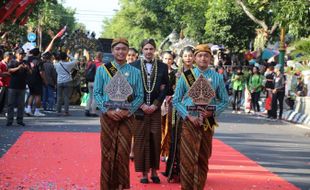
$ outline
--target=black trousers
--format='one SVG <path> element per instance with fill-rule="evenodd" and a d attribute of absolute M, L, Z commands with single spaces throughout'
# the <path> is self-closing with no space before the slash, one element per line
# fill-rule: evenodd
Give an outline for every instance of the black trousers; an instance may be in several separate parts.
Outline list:
<path fill-rule="evenodd" d="M 7 105 L 8 99 L 8 88 L 6 87 L 0 87 L 0 113 L 2 113 L 4 109 Z"/>
<path fill-rule="evenodd" d="M 283 104 L 285 93 L 284 91 L 279 91 L 275 93 L 274 92 L 272 99 L 272 107 L 271 114 L 273 118 L 277 118 L 277 115 L 278 108 L 279 106 L 279 116 L 278 118 L 281 119 L 282 119 L 283 109 Z"/>
<path fill-rule="evenodd" d="M 252 104 L 252 109 L 256 112 L 260 112 L 260 107 L 258 102 L 260 97 L 260 92 L 253 92 L 252 94 L 251 92 Z"/>
<path fill-rule="evenodd" d="M 234 97 L 232 105 L 234 111 L 235 110 L 240 111 L 241 102 L 242 94 L 242 90 L 234 90 L 233 93 Z"/>
<path fill-rule="evenodd" d="M 25 101 L 25 90 L 17 89 L 8 89 L 8 109 L 7 122 L 13 122 L 14 116 L 14 108 L 17 107 L 17 122 L 23 122 L 24 109 Z"/>

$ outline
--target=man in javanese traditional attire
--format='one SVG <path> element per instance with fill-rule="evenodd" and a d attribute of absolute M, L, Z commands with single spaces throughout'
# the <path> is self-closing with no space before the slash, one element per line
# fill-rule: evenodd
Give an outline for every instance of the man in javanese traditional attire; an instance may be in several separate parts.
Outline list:
<path fill-rule="evenodd" d="M 218 73 L 208 68 L 212 59 L 211 51 L 207 44 L 201 44 L 196 47 L 194 54 L 197 67 L 188 71 L 184 72 L 178 81 L 173 99 L 173 104 L 178 112 L 182 117 L 184 119 L 182 129 L 180 151 L 180 170 L 181 190 L 203 190 L 206 182 L 209 167 L 208 166 L 212 151 L 212 139 L 214 131 L 214 128 L 217 124 L 215 117 L 219 115 L 225 108 L 228 104 L 228 98 L 223 79 Z M 214 106 L 216 111 L 210 111 L 203 109 L 199 111 L 189 111 L 186 107 L 198 105 L 194 102 L 201 102 L 207 102 L 211 105 Z M 196 79 L 199 83 L 195 86 Z M 189 91 L 193 91 L 194 93 L 189 94 Z"/>
<path fill-rule="evenodd" d="M 143 102 L 143 89 L 140 72 L 135 68 L 126 62 L 126 58 L 129 47 L 128 40 L 121 38 L 113 40 L 111 47 L 115 59 L 111 63 L 107 63 L 97 68 L 94 85 L 94 97 L 102 113 L 100 117 L 101 129 L 101 175 L 100 186 L 101 190 L 130 189 L 129 166 L 129 157 L 132 135 L 135 122 L 133 114 L 140 106 Z M 129 94 L 125 98 L 124 104 L 130 105 L 126 107 L 111 107 L 108 103 L 117 99 L 124 99 L 124 95 Z M 117 82 L 113 82 L 114 79 Z"/>

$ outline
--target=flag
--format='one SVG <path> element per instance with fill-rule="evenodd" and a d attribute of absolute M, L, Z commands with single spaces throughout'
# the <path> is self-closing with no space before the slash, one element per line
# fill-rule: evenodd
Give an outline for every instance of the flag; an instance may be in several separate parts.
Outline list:
<path fill-rule="evenodd" d="M 56 35 L 55 38 L 60 37 L 65 33 L 67 27 L 65 25 L 64 28 L 59 31 Z"/>
<path fill-rule="evenodd" d="M 0 13 L 0 23 L 4 22 L 12 13 L 18 6 L 19 4 L 22 0 L 9 0 L 2 8 L 1 6 Z"/>

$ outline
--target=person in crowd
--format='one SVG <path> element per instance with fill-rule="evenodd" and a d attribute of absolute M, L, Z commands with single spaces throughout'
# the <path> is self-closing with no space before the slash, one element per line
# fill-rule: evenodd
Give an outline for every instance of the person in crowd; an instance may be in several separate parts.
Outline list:
<path fill-rule="evenodd" d="M 274 88 L 274 72 L 274 68 L 273 66 L 269 66 L 266 71 L 264 75 L 265 77 L 265 85 L 266 95 L 265 108 L 267 111 L 267 116 L 268 118 L 272 118 L 272 108 L 271 110 L 272 94 L 273 94 L 272 92 Z"/>
<path fill-rule="evenodd" d="M 277 119 L 277 114 L 278 108 L 279 106 L 279 112 L 278 119 L 282 120 L 283 108 L 283 104 L 285 93 L 285 80 L 284 76 L 281 72 L 281 65 L 279 64 L 278 63 L 275 67 L 274 72 L 275 70 L 274 81 L 274 88 L 272 91 L 273 95 L 272 102 L 272 117 L 273 119 Z"/>
<path fill-rule="evenodd" d="M 131 64 L 135 62 L 139 57 L 139 53 L 135 48 L 131 47 L 130 46 L 129 51 L 127 55 L 127 58 L 126 59 L 128 64 Z M 130 159 L 133 160 L 134 158 L 134 135 L 132 138 L 131 148 L 130 155 Z"/>
<path fill-rule="evenodd" d="M 128 63 L 130 64 L 135 62 L 139 57 L 139 53 L 138 52 L 135 48 L 131 47 L 130 46 L 129 51 L 127 55 L 127 59 L 126 57 L 127 63 Z"/>
<path fill-rule="evenodd" d="M 26 59 L 29 64 L 32 71 L 30 75 L 28 75 L 27 80 L 28 88 L 29 86 L 30 95 L 28 98 L 28 103 L 26 108 L 25 109 L 25 113 L 30 116 L 32 115 L 37 116 L 45 116 L 45 114 L 41 113 L 39 110 L 41 106 L 41 100 L 43 89 L 43 84 L 46 83 L 43 64 L 42 60 L 40 58 L 40 52 L 38 48 L 35 48 L 29 51 L 30 55 L 26 57 Z M 35 104 L 35 110 L 33 115 L 32 113 L 32 105 Z"/>
<path fill-rule="evenodd" d="M 101 129 L 101 169 L 100 188 L 101 190 L 128 189 L 130 188 L 129 165 L 129 159 L 130 145 L 133 131 L 135 126 L 134 113 L 143 102 L 144 93 L 143 92 L 143 87 L 139 70 L 127 63 L 126 58 L 128 51 L 129 44 L 126 38 L 117 38 L 112 41 L 111 49 L 115 60 L 110 63 L 107 63 L 97 68 L 94 86 L 94 96 L 98 106 L 102 113 L 100 117 Z M 121 108 L 115 109 L 105 105 L 111 100 L 108 95 L 104 90 L 112 79 L 116 72 L 120 72 L 124 76 L 131 87 L 133 92 L 127 100 L 130 105 L 129 109 L 127 108 Z"/>
<path fill-rule="evenodd" d="M 180 180 L 180 146 L 181 132 L 183 121 L 182 117 L 180 117 L 180 116 L 175 109 L 173 109 L 172 118 L 171 142 L 170 144 L 169 155 L 166 166 L 166 169 L 163 175 L 166 176 L 169 182 L 179 182 Z M 193 69 L 194 61 L 194 48 L 189 46 L 187 46 L 182 49 L 180 53 L 181 61 L 181 65 L 179 68 L 178 73 L 176 73 L 176 83 L 182 76 L 184 71 L 185 72 L 190 72 L 191 69 Z"/>
<path fill-rule="evenodd" d="M 233 74 L 231 79 L 233 92 L 233 97 L 234 97 L 232 106 L 233 108 L 233 113 L 236 113 L 236 111 L 239 115 L 241 112 L 241 104 L 242 94 L 245 86 L 245 82 L 244 73 L 242 72 L 242 68 L 241 66 L 237 66 L 236 71 L 237 72 Z"/>
<path fill-rule="evenodd" d="M 245 113 L 249 114 L 251 111 L 252 106 L 251 102 L 252 102 L 251 98 L 251 94 L 249 88 L 250 90 L 249 86 L 249 82 L 250 78 L 252 75 L 252 69 L 247 66 L 243 69 L 243 70 L 245 81 L 244 99 L 244 109 Z"/>
<path fill-rule="evenodd" d="M 88 66 L 89 60 L 87 52 L 85 55 L 79 57 L 78 62 L 76 67 L 78 71 L 77 72 L 77 76 L 79 79 L 79 84 L 77 86 L 78 91 L 79 89 L 79 94 L 81 97 L 85 95 L 81 93 L 88 93 L 88 88 L 86 78 L 86 71 Z M 86 103 L 87 105 L 87 102 Z"/>
<path fill-rule="evenodd" d="M 8 93 L 8 89 L 10 81 L 10 75 L 11 75 L 8 70 L 8 65 L 11 60 L 12 60 L 13 56 L 14 55 L 10 52 L 6 52 L 3 54 L 3 58 L 0 62 L 0 113 L 2 113 L 4 109 L 7 105 Z"/>
<path fill-rule="evenodd" d="M 304 96 L 306 95 L 306 91 L 304 83 L 302 77 L 298 77 L 297 80 L 297 85 L 295 91 L 296 95 L 299 96 Z"/>
<path fill-rule="evenodd" d="M 260 94 L 262 90 L 263 84 L 263 78 L 261 75 L 257 66 L 254 66 L 252 70 L 253 73 L 252 74 L 249 79 L 249 89 L 251 94 L 252 108 L 254 112 L 254 113 L 259 112 L 260 112 L 260 107 L 259 102 L 260 98 Z"/>
<path fill-rule="evenodd" d="M 180 170 L 181 190 L 190 190 L 195 189 L 200 190 L 204 189 L 209 168 L 208 166 L 212 151 L 212 137 L 214 132 L 214 128 L 217 124 L 215 118 L 217 116 L 228 106 L 228 95 L 225 87 L 223 78 L 216 72 L 208 68 L 209 64 L 211 64 L 211 50 L 207 44 L 201 44 L 196 47 L 194 55 L 197 66 L 196 68 L 187 73 L 182 74 L 177 83 L 173 100 L 173 105 L 184 120 L 182 128 L 180 154 Z M 195 81 L 201 74 L 210 81 L 212 89 L 216 92 L 215 97 L 211 99 L 210 105 L 216 105 L 216 111 L 212 111 L 202 110 L 198 112 L 196 111 L 187 111 L 186 107 L 194 105 L 193 100 L 188 95 L 188 91 Z"/>
<path fill-rule="evenodd" d="M 71 97 L 73 85 L 73 80 L 71 74 L 72 69 L 74 68 L 77 62 L 77 60 L 73 57 L 69 55 L 69 58 L 72 60 L 67 62 L 68 56 L 65 52 L 60 52 L 59 55 L 59 61 L 54 64 L 57 74 L 57 112 L 60 117 L 62 109 L 62 105 L 64 102 L 64 116 L 68 116 L 70 115 L 69 110 L 70 97 Z"/>
<path fill-rule="evenodd" d="M 8 91 L 8 103 L 7 126 L 11 126 L 13 124 L 14 116 L 14 108 L 17 107 L 17 124 L 25 127 L 25 123 L 23 121 L 24 112 L 25 100 L 26 80 L 28 75 L 32 73 L 31 72 L 30 66 L 24 59 L 26 53 L 25 52 L 22 48 L 18 48 L 15 53 L 16 57 L 16 60 L 11 60 L 8 65 L 8 70 L 11 75 L 11 78 Z"/>
<path fill-rule="evenodd" d="M 128 64 L 131 64 L 135 62 L 139 57 L 139 53 L 135 48 L 131 47 L 130 46 L 129 51 L 126 58 Z M 133 136 L 131 145 L 130 158 L 132 161 L 134 158 L 134 136 Z"/>
<path fill-rule="evenodd" d="M 43 105 L 43 109 L 46 111 L 54 111 L 55 105 L 55 97 L 57 82 L 57 74 L 52 61 L 52 57 L 53 57 L 52 53 L 48 52 L 47 52 L 42 55 L 43 63 L 43 68 L 45 76 L 45 83 L 43 87 L 43 102 L 42 100 Z"/>
<path fill-rule="evenodd" d="M 161 115 L 162 115 L 161 119 L 162 131 L 161 152 L 162 161 L 167 161 L 169 153 L 170 144 L 171 138 L 172 123 L 173 117 L 172 100 L 172 96 L 174 93 L 175 86 L 176 80 L 176 76 L 177 70 L 173 68 L 174 63 L 175 55 L 173 52 L 169 51 L 165 51 L 162 55 L 162 59 L 163 63 L 167 64 L 168 68 L 169 86 L 168 91 L 166 97 L 161 106 Z"/>
<path fill-rule="evenodd" d="M 161 183 L 157 173 L 159 169 L 161 140 L 161 112 L 160 107 L 166 96 L 169 87 L 168 66 L 155 58 L 156 44 L 153 39 L 146 39 L 142 41 L 141 46 L 143 57 L 132 64 L 134 66 L 140 70 L 144 89 L 144 101 L 140 108 L 136 114 L 136 118 L 138 119 L 135 135 L 134 150 L 135 160 L 135 168 L 136 172 L 142 172 L 142 177 L 140 181 L 142 183 L 149 183 L 148 174 L 151 168 L 151 180 L 155 183 Z"/>
<path fill-rule="evenodd" d="M 230 66 L 226 66 L 225 70 L 223 74 L 225 85 L 225 87 L 229 95 L 229 96 L 233 95 L 232 89 L 231 86 L 231 78 L 233 73 L 232 71 L 232 67 Z"/>
<path fill-rule="evenodd" d="M 102 59 L 103 59 L 103 55 L 102 52 L 97 52 L 96 55 L 95 60 L 92 62 L 90 61 L 87 67 L 86 72 L 86 79 L 88 88 L 89 96 L 89 100 L 88 98 L 87 104 L 85 108 L 85 116 L 92 117 L 98 117 L 98 115 L 96 113 L 96 109 L 97 107 L 96 102 L 94 98 L 93 92 L 94 86 L 94 81 L 97 68 L 103 64 Z"/>

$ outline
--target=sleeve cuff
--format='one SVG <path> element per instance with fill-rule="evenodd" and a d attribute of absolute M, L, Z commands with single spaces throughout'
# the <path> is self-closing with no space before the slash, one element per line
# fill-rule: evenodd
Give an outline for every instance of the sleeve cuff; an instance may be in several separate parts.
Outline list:
<path fill-rule="evenodd" d="M 153 101 L 153 105 L 158 106 L 156 107 L 160 107 L 161 102 L 157 99 Z"/>

